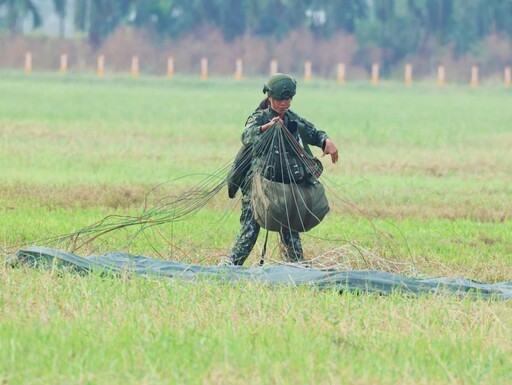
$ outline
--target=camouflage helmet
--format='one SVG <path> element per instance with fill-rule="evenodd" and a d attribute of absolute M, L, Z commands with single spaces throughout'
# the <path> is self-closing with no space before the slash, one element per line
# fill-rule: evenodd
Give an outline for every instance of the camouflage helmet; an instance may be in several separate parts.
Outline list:
<path fill-rule="evenodd" d="M 276 73 L 269 78 L 264 84 L 263 93 L 267 93 L 271 97 L 275 99 L 292 99 L 296 92 L 296 86 L 297 82 L 294 78 L 288 75 L 280 73 Z"/>

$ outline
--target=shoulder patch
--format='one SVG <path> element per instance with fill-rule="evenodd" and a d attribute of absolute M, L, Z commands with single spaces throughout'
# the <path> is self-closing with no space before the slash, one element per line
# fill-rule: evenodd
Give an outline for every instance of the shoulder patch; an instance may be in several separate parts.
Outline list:
<path fill-rule="evenodd" d="M 251 125 L 255 123 L 255 119 L 254 116 L 249 116 L 251 117 L 248 117 L 245 123 L 246 126 Z"/>

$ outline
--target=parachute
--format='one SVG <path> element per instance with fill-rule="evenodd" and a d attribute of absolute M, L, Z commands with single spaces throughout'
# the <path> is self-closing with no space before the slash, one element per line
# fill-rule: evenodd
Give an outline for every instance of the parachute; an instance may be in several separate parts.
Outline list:
<path fill-rule="evenodd" d="M 327 197 L 338 205 L 342 205 L 345 213 L 354 213 L 368 220 L 370 228 L 378 238 L 380 252 L 393 249 L 392 238 L 376 227 L 363 211 L 358 208 L 332 188 L 332 183 L 324 176 L 322 163 L 314 157 L 306 144 L 299 143 L 289 129 L 276 124 L 261 135 L 254 144 L 242 147 L 234 159 L 210 173 L 187 175 L 157 186 L 147 194 L 141 212 L 129 215 L 111 214 L 92 224 L 69 233 L 39 239 L 35 242 L 8 246 L 12 250 L 34 245 L 52 247 L 72 252 L 83 250 L 92 251 L 131 246 L 137 237 L 143 238 L 143 242 L 155 253 L 164 259 L 180 260 L 207 261 L 217 264 L 226 255 L 227 251 L 211 244 L 216 231 L 225 231 L 224 222 L 240 201 L 234 199 L 220 204 L 225 206 L 216 224 L 206 221 L 190 230 L 184 222 L 211 202 L 218 205 L 222 198 L 219 193 L 227 188 L 229 198 L 235 198 L 239 189 L 245 194 L 250 193 L 253 215 L 262 228 L 278 232 L 282 229 L 306 233 L 322 222 L 331 208 Z M 340 231 L 328 237 L 307 234 L 323 248 L 328 244 L 335 248 L 344 243 L 351 243 L 349 236 Z M 308 260 L 315 260 L 315 265 L 330 268 L 347 260 L 336 253 L 325 262 L 317 260 L 319 255 L 308 255 Z M 180 191 L 174 188 L 173 183 L 185 178 L 196 182 L 187 182 L 188 189 Z M 267 261 L 280 263 L 270 253 Z M 124 246 L 114 244 L 119 240 Z M 322 249 L 315 248 L 318 254 Z M 169 194 L 178 191 L 176 195 Z"/>
<path fill-rule="evenodd" d="M 20 250 L 6 261 L 11 267 L 20 264 L 35 268 L 54 268 L 59 267 L 82 273 L 97 272 L 107 274 L 122 274 L 131 273 L 146 276 L 153 276 L 192 281 L 206 278 L 218 281 L 231 282 L 244 280 L 275 285 L 281 284 L 306 285 L 323 289 L 384 294 L 400 293 L 411 294 L 442 293 L 477 299 L 485 299 L 508 300 L 512 299 L 512 282 L 504 282 L 492 284 L 484 283 L 461 278 L 412 278 L 401 275 L 372 270 L 360 271 L 355 270 L 339 271 L 324 269 L 302 268 L 296 265 L 291 265 L 250 268 L 239 266 L 204 266 L 172 261 L 159 260 L 137 255 L 119 252 L 112 252 L 101 255 L 93 255 L 82 257 L 76 254 L 42 247 L 34 247 L 24 250 Z"/>
<path fill-rule="evenodd" d="M 98 222 L 68 234 L 59 235 L 38 241 L 41 245 L 60 246 L 66 242 L 66 251 L 43 247 L 20 248 L 6 261 L 14 266 L 21 262 L 34 267 L 53 268 L 61 265 L 81 272 L 102 271 L 106 273 L 133 272 L 137 274 L 196 279 L 202 277 L 233 280 L 247 279 L 275 284 L 312 285 L 321 288 L 381 293 L 386 294 L 398 291 L 406 293 L 451 293 L 477 298 L 512 299 L 512 282 L 489 284 L 458 278 L 423 278 L 412 261 L 398 260 L 394 241 L 400 234 L 393 238 L 373 224 L 372 220 L 361 210 L 338 194 L 329 183 L 322 183 L 320 179 L 323 169 L 321 163 L 296 141 L 287 129 L 278 126 L 268 130 L 255 145 L 243 147 L 239 152 L 234 163 L 228 163 L 212 173 L 199 175 L 202 181 L 176 196 L 165 195 L 151 202 L 147 200 L 141 213 L 134 215 L 109 215 Z M 252 205 L 255 218 L 262 227 L 271 231 L 279 231 L 282 227 L 301 232 L 308 231 L 319 224 L 330 210 L 326 189 L 330 194 L 328 199 L 367 219 L 366 231 L 373 229 L 381 244 L 374 244 L 379 253 L 392 252 L 384 257 L 367 251 L 351 238 L 338 234 L 328 241 L 339 247 L 322 254 L 320 249 L 303 265 L 276 262 L 282 265 L 251 269 L 235 266 L 210 266 L 218 263 L 219 255 L 208 256 L 200 251 L 192 264 L 184 261 L 191 254 L 190 249 L 183 248 L 183 254 L 172 251 L 163 258 L 157 259 L 115 251 L 100 255 L 91 254 L 87 257 L 80 257 L 76 252 L 81 249 L 87 254 L 96 249 L 95 241 L 121 231 L 128 233 L 128 243 L 141 234 L 148 242 L 147 246 L 161 256 L 161 250 L 151 244 L 149 230 L 183 221 L 196 213 L 227 187 L 229 197 L 234 197 L 239 189 L 251 192 Z M 347 249 L 339 248 L 342 241 L 347 242 Z"/>
<path fill-rule="evenodd" d="M 250 191 L 251 201 L 255 219 L 262 228 L 271 231 L 279 231 L 284 228 L 292 231 L 305 232 L 310 230 L 321 222 L 329 210 L 329 206 L 324 187 L 318 179 L 323 171 L 322 163 L 312 155 L 308 147 L 303 148 L 297 141 L 290 131 L 281 124 L 276 124 L 262 134 L 258 142 L 254 145 L 243 146 L 239 152 L 228 176 L 228 194 L 232 199 L 239 187 Z"/>

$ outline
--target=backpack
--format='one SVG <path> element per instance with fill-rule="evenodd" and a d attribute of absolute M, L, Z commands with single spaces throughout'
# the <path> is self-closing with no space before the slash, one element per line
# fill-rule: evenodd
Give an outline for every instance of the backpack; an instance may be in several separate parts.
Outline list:
<path fill-rule="evenodd" d="M 313 182 L 308 181 L 299 184 L 293 183 L 286 184 L 269 180 L 256 170 L 252 178 L 252 187 L 251 202 L 254 218 L 260 226 L 270 231 L 279 231 L 284 228 L 291 231 L 302 232 L 306 232 L 313 228 L 321 222 L 329 210 L 329 205 L 325 193 L 325 189 L 323 185 L 315 179 Z"/>

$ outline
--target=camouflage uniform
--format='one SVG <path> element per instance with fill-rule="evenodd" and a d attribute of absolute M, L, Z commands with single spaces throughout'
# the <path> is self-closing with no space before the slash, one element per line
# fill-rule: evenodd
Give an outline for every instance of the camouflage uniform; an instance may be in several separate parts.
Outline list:
<path fill-rule="evenodd" d="M 256 242 L 260 230 L 260 226 L 254 218 L 251 203 L 251 198 L 250 183 L 245 183 L 242 187 L 242 213 L 240 219 L 241 227 L 240 231 L 235 240 L 231 253 L 231 260 L 236 265 L 242 265 L 250 254 Z M 290 110 L 285 113 L 284 120 L 285 125 L 295 137 L 297 141 L 303 145 L 312 145 L 323 148 L 328 137 L 324 131 L 317 130 L 314 125 Z M 279 115 L 269 107 L 266 109 L 258 110 L 253 113 L 247 120 L 245 128 L 241 138 L 244 145 L 254 145 L 259 140 L 261 133 L 261 127 Z M 280 236 L 283 246 L 285 259 L 290 262 L 299 262 L 304 260 L 303 251 L 299 234 L 298 232 L 288 230 L 283 228 L 280 232 Z M 251 181 L 252 170 L 245 177 L 246 181 Z M 297 125 L 301 125 L 300 136 Z M 297 122 L 295 125 L 290 125 L 290 122 Z M 294 126 L 295 130 L 290 128 Z"/>

